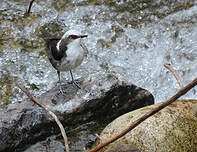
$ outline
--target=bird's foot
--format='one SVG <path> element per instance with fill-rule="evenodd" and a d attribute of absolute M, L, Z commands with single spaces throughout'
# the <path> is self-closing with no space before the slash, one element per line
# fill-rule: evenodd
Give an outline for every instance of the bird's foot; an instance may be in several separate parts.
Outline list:
<path fill-rule="evenodd" d="M 82 89 L 81 88 L 79 84 L 79 80 L 78 82 L 74 80 L 72 80 L 72 84 L 78 88 L 78 89 Z"/>
<path fill-rule="evenodd" d="M 78 88 L 79 89 L 81 89 L 85 91 L 86 93 L 90 93 L 90 95 L 93 94 L 89 91 L 87 91 L 89 90 L 85 88 L 81 88 L 80 83 L 82 82 L 79 80 L 72 80 L 72 81 L 67 83 L 71 84 L 72 82 L 73 86 L 74 86 Z"/>
<path fill-rule="evenodd" d="M 87 94 L 88 92 L 91 96 L 92 94 L 89 90 L 85 88 L 81 88 L 80 84 L 79 86 L 80 81 L 79 80 L 77 81 L 78 80 L 73 80 L 71 83 L 79 89 L 80 89 L 86 92 Z"/>
<path fill-rule="evenodd" d="M 59 94 L 62 94 L 63 96 L 64 93 L 63 89 L 61 85 L 59 85 Z"/>

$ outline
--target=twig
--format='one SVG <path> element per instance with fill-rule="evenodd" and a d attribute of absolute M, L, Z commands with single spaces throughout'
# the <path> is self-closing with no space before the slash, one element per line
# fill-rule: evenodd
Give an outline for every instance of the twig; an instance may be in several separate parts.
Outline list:
<path fill-rule="evenodd" d="M 63 126 L 55 114 L 47 107 L 39 102 L 39 100 L 33 95 L 28 92 L 24 87 L 25 86 L 23 86 L 16 82 L 16 85 L 29 97 L 32 101 L 34 103 L 46 110 L 55 120 L 59 127 L 61 131 L 61 133 L 64 139 L 65 147 L 66 152 L 69 152 L 69 149 L 67 137 Z"/>
<path fill-rule="evenodd" d="M 197 78 L 196 78 L 186 86 L 182 88 L 173 96 L 165 102 L 163 103 L 159 106 L 153 109 L 149 112 L 144 115 L 140 118 L 133 122 L 130 126 L 125 129 L 120 133 L 113 136 L 113 137 L 98 145 L 89 151 L 90 152 L 95 152 L 99 150 L 105 146 L 113 142 L 126 134 L 138 125 L 149 117 L 153 115 L 159 111 L 175 101 L 176 100 L 181 96 L 185 94 L 191 89 L 197 85 Z"/>
<path fill-rule="evenodd" d="M 27 14 L 30 14 L 31 9 L 32 5 L 35 0 L 30 0 L 29 6 L 28 9 Z"/>
<path fill-rule="evenodd" d="M 181 88 L 185 87 L 184 86 L 180 78 L 176 72 L 170 65 L 171 64 L 165 63 L 164 66 L 165 67 L 170 71 L 172 72 L 176 79 L 180 87 Z"/>
<path fill-rule="evenodd" d="M 102 142 L 103 141 L 101 137 L 97 134 L 94 135 Z"/>

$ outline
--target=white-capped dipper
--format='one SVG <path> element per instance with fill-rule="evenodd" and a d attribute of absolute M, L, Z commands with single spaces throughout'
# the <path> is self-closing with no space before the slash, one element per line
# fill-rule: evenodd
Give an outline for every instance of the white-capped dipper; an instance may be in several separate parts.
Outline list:
<path fill-rule="evenodd" d="M 73 75 L 71 70 L 74 69 L 79 66 L 82 62 L 84 58 L 87 54 L 87 49 L 83 44 L 81 40 L 83 38 L 87 37 L 87 35 L 83 35 L 78 31 L 74 30 L 70 30 L 65 33 L 62 37 L 63 38 L 55 38 L 53 37 L 48 33 L 44 30 L 42 31 L 43 37 L 43 38 L 46 42 L 47 48 L 46 50 L 48 58 L 53 67 L 57 70 L 57 72 L 59 80 L 59 88 L 61 93 L 63 94 L 63 90 L 61 85 L 60 76 L 60 72 L 66 71 L 70 71 L 72 82 L 77 88 L 81 89 L 79 85 L 74 81 Z"/>

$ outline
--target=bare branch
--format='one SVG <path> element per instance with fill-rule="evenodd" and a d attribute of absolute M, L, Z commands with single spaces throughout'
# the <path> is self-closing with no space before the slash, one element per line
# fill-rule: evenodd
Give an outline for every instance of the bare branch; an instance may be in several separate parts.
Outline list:
<path fill-rule="evenodd" d="M 64 139 L 65 147 L 66 152 L 69 152 L 69 149 L 67 137 L 63 126 L 55 114 L 47 107 L 39 102 L 39 100 L 33 95 L 28 92 L 25 88 L 25 87 L 16 82 L 16 85 L 29 97 L 32 101 L 34 103 L 46 110 L 55 120 L 59 127 L 61 131 L 61 133 Z"/>
<path fill-rule="evenodd" d="M 184 86 L 180 78 L 176 72 L 170 65 L 170 64 L 165 63 L 164 66 L 165 67 L 170 71 L 172 72 L 176 79 L 180 87 L 181 88 L 185 87 Z"/>
<path fill-rule="evenodd" d="M 27 14 L 30 14 L 31 9 L 32 5 L 35 0 L 30 0 L 29 6 L 28 9 Z"/>
<path fill-rule="evenodd" d="M 103 141 L 101 137 L 97 134 L 94 135 L 102 142 Z"/>
<path fill-rule="evenodd" d="M 197 78 L 196 78 L 186 86 L 182 88 L 173 96 L 165 102 L 163 103 L 159 106 L 153 109 L 149 112 L 144 115 L 140 118 L 135 121 L 128 127 L 121 132 L 113 136 L 113 137 L 98 145 L 89 151 L 90 152 L 95 152 L 99 150 L 105 146 L 111 143 L 120 138 L 126 134 L 137 126 L 142 122 L 159 111 L 172 103 L 177 100 L 177 99 L 185 94 L 191 89 L 197 85 Z"/>

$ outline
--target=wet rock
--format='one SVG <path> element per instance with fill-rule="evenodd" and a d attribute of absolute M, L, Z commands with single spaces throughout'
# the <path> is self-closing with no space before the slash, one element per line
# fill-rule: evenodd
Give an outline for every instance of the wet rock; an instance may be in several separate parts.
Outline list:
<path fill-rule="evenodd" d="M 80 80 L 82 89 L 80 90 L 76 89 L 72 84 L 68 83 L 63 86 L 65 93 L 64 95 L 60 94 L 59 93 L 58 87 L 50 90 L 39 97 L 40 101 L 54 111 L 64 125 L 66 130 L 76 127 L 80 125 L 91 121 L 95 121 L 101 123 L 108 122 L 125 113 L 144 106 L 149 105 L 154 103 L 152 95 L 148 91 L 131 84 L 125 82 L 117 79 L 113 74 L 109 74 L 105 75 L 101 73 L 96 73 L 92 75 L 83 80 Z M 21 103 L 11 104 L 6 108 L 1 108 L 2 117 L 0 123 L 0 151 L 18 151 L 27 147 L 31 144 L 44 139 L 49 136 L 58 133 L 59 129 L 56 124 L 54 120 L 41 108 L 36 106 L 32 106 L 32 103 L 29 101 L 25 101 Z"/>
<path fill-rule="evenodd" d="M 122 138 L 106 147 L 105 149 L 110 150 L 112 147 L 124 144 L 134 144 L 140 150 L 144 152 L 171 151 L 169 152 L 180 151 L 184 151 L 197 152 L 197 145 L 196 147 L 197 140 L 197 119 L 196 115 L 197 111 L 197 100 L 177 100 L 176 102 L 170 105 L 154 115 L 146 120 L 134 129 L 128 133 Z M 103 131 L 100 137 L 104 140 L 119 132 L 124 129 L 135 120 L 137 119 L 155 107 L 160 105 L 161 103 L 145 107 L 128 113 L 118 118 L 108 125 Z"/>

